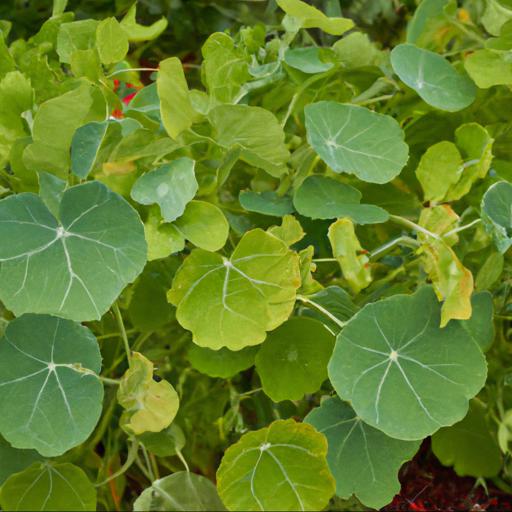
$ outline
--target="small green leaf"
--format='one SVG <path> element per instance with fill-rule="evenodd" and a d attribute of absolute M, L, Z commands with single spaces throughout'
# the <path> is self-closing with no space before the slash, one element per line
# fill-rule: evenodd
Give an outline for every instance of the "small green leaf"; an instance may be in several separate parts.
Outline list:
<path fill-rule="evenodd" d="M 423 189 L 425 201 L 442 201 L 445 197 L 449 190 L 459 179 L 464 168 L 462 158 L 456 145 L 451 142 L 443 141 L 429 147 L 427 151 L 423 154 L 416 170 L 416 175 Z"/>
<path fill-rule="evenodd" d="M 512 63 L 505 59 L 505 52 L 498 53 L 485 50 L 480 50 L 469 56 L 465 62 L 465 66 L 468 73 L 478 86 L 482 89 L 487 89 L 501 85 L 509 87 L 512 83 Z"/>
<path fill-rule="evenodd" d="M 475 290 L 480 291 L 490 289 L 498 280 L 503 272 L 504 264 L 504 257 L 502 253 L 494 251 L 487 258 L 480 267 L 475 279 Z"/>
<path fill-rule="evenodd" d="M 137 2 L 134 2 L 120 23 L 122 28 L 127 35 L 130 42 L 138 42 L 149 41 L 157 38 L 164 32 L 168 24 L 167 18 L 163 17 L 153 23 L 149 26 L 145 26 L 138 24 L 136 20 Z"/>
<path fill-rule="evenodd" d="M 491 478 L 498 474 L 502 466 L 502 456 L 496 438 L 495 431 L 486 417 L 486 407 L 477 399 L 471 401 L 468 413 L 463 420 L 450 427 L 441 429 L 432 436 L 432 451 L 444 466 L 453 466 L 458 476 L 466 476 Z"/>
<path fill-rule="evenodd" d="M 290 155 L 285 142 L 285 135 L 276 118 L 271 112 L 262 108 L 244 105 L 222 105 L 213 109 L 209 115 L 209 119 L 216 133 L 215 139 L 219 145 L 229 149 L 239 145 L 242 149 L 240 158 L 253 166 L 264 170 L 273 176 L 278 177 L 286 172 L 286 165 Z"/>
<path fill-rule="evenodd" d="M 354 226 L 350 219 L 344 218 L 336 221 L 329 226 L 328 236 L 332 249 L 333 256 L 337 259 L 341 268 L 344 277 L 354 292 L 356 293 L 365 288 L 371 283 L 372 279 L 367 252 L 362 248 L 358 239 L 355 233 Z"/>
<path fill-rule="evenodd" d="M 245 210 L 271 216 L 281 217 L 288 214 L 292 213 L 294 210 L 291 198 L 288 196 L 279 196 L 275 191 L 265 191 L 260 193 L 252 191 L 240 191 L 239 198 L 240 203 Z"/>
<path fill-rule="evenodd" d="M 128 38 L 125 32 L 117 20 L 113 16 L 100 21 L 96 30 L 96 46 L 102 63 L 106 65 L 112 64 L 123 60 L 128 52 L 129 48 Z"/>
<path fill-rule="evenodd" d="M 309 143 L 324 162 L 336 172 L 354 174 L 361 180 L 373 183 L 385 183 L 395 178 L 406 164 L 408 157 L 408 147 L 404 140 L 404 133 L 398 124 L 392 117 L 374 112 L 359 106 L 326 101 L 322 101 L 305 107 L 307 138 Z"/>
<path fill-rule="evenodd" d="M 185 436 L 182 429 L 174 422 L 163 430 L 159 432 L 146 432 L 137 437 L 149 452 L 159 457 L 166 457 L 173 456 L 182 450 L 186 443 Z"/>
<path fill-rule="evenodd" d="M 62 24 L 59 28 L 57 40 L 57 51 L 61 63 L 70 64 L 73 52 L 77 50 L 85 50 L 94 48 L 96 43 L 96 32 L 99 21 L 91 19 L 87 19 Z"/>
<path fill-rule="evenodd" d="M 40 172 L 38 176 L 39 178 L 39 195 L 54 217 L 58 218 L 59 214 L 60 204 L 62 200 L 63 194 L 67 186 L 67 182 L 51 174 L 44 172 Z"/>
<path fill-rule="evenodd" d="M 90 122 L 78 128 L 74 133 L 71 144 L 71 172 L 82 179 L 86 178 L 93 169 L 95 165 L 101 145 L 105 137 L 107 131 L 108 123 L 104 121 L 102 122 Z"/>
<path fill-rule="evenodd" d="M 210 480 L 203 476 L 186 471 L 172 473 L 173 474 L 153 482 L 150 488 L 145 489 L 138 499 L 134 502 L 134 512 L 144 512 L 149 510 L 157 512 L 178 511 L 203 511 L 214 512 L 226 510 L 219 497 L 215 486 Z"/>
<path fill-rule="evenodd" d="M 180 234 L 173 224 L 164 223 L 159 212 L 156 207 L 149 209 L 148 216 L 144 225 L 144 230 L 148 248 L 148 261 L 160 259 L 183 250 L 185 246 L 185 240 L 182 234 Z"/>
<path fill-rule="evenodd" d="M 453 112 L 461 110 L 472 104 L 476 96 L 476 88 L 473 82 L 466 76 L 457 72 L 445 58 L 433 52 L 419 48 L 412 44 L 400 44 L 391 51 L 391 63 L 395 72 L 404 83 L 416 91 L 419 96 L 428 104 L 438 109 Z"/>
<path fill-rule="evenodd" d="M 484 194 L 481 205 L 481 211 L 482 219 L 487 230 L 491 234 L 498 249 L 501 253 L 505 253 L 512 244 L 512 220 L 511 216 L 512 206 L 512 184 L 502 181 L 491 186 Z"/>
<path fill-rule="evenodd" d="M 189 158 L 182 157 L 140 176 L 133 186 L 131 193 L 132 198 L 139 203 L 144 205 L 159 204 L 163 219 L 167 222 L 171 222 L 175 220 L 183 214 L 186 206 L 194 197 L 198 189 L 198 184 L 196 179 L 194 170 L 195 162 Z"/>
<path fill-rule="evenodd" d="M 96 509 L 96 490 L 82 469 L 72 464 L 66 463 L 57 464 L 51 463 L 37 463 L 20 473 L 12 475 L 3 485 L 0 492 L 0 504 L 4 510 L 27 510 L 72 512 L 77 511 L 89 512 Z"/>
<path fill-rule="evenodd" d="M 286 12 L 288 16 L 292 17 L 298 20 L 301 28 L 319 28 L 328 34 L 337 35 L 341 35 L 354 26 L 353 21 L 347 18 L 335 17 L 328 17 L 321 11 L 301 0 L 277 0 L 277 3 L 282 10 Z"/>
<path fill-rule="evenodd" d="M 174 139 L 192 126 L 194 119 L 197 115 L 191 104 L 188 87 L 181 62 L 178 58 L 172 57 L 162 61 L 159 66 L 159 71 L 157 79 L 157 88 L 163 125 L 170 137 Z"/>
<path fill-rule="evenodd" d="M 13 474 L 21 472 L 32 464 L 37 461 L 42 461 L 43 457 L 39 453 L 34 450 L 22 450 L 14 448 L 2 438 L 0 436 L 0 488 L 8 478 Z"/>
<path fill-rule="evenodd" d="M 249 368 L 254 365 L 255 357 L 259 347 L 247 347 L 238 351 L 232 351 L 226 348 L 222 348 L 219 350 L 213 350 L 192 344 L 188 352 L 188 358 L 192 366 L 199 371 L 211 377 L 228 379 Z"/>
<path fill-rule="evenodd" d="M 431 287 L 422 287 L 413 296 L 397 295 L 365 306 L 352 318 L 339 335 L 329 366 L 329 374 L 332 384 L 341 398 L 350 401 L 358 416 L 370 425 L 397 439 L 410 440 L 421 439 L 443 427 L 461 420 L 467 412 L 469 400 L 484 386 L 487 373 L 486 361 L 479 346 L 457 322 L 451 322 L 443 329 L 439 328 L 440 316 L 440 306 Z"/>
<path fill-rule="evenodd" d="M 11 445 L 17 448 L 32 448 L 49 457 L 59 455 L 85 441 L 97 423 L 102 409 L 103 387 L 98 376 L 101 366 L 101 356 L 95 337 L 89 329 L 71 321 L 44 315 L 26 314 L 8 323 L 4 337 L 0 341 L 0 406 L 3 412 L 0 421 L 0 432 Z"/>
<path fill-rule="evenodd" d="M 189 241 L 197 247 L 206 250 L 214 252 L 223 248 L 229 236 L 229 225 L 227 220 L 222 211 L 216 205 L 203 201 L 194 200 L 188 203 L 182 216 L 175 221 L 173 226 L 183 238 Z"/>
<path fill-rule="evenodd" d="M 268 229 L 268 232 L 281 240 L 287 244 L 285 245 L 291 246 L 296 243 L 303 239 L 305 233 L 299 221 L 292 215 L 286 215 L 282 218 L 282 222 L 280 226 L 273 226 Z"/>
<path fill-rule="evenodd" d="M 194 342 L 201 346 L 217 350 L 223 347 L 235 350 L 262 343 L 266 336 L 266 331 L 274 329 L 284 322 L 293 309 L 296 291 L 300 284 L 300 276 L 298 258 L 282 241 L 258 228 L 244 234 L 229 260 L 217 254 L 197 249 L 188 256 L 176 274 L 168 298 L 177 308 L 177 319 L 184 328 L 192 331 Z"/>
<path fill-rule="evenodd" d="M 285 54 L 284 61 L 291 67 L 299 70 L 305 73 L 312 74 L 325 72 L 333 67 L 333 62 L 325 62 L 321 60 L 321 50 L 317 47 L 308 47 L 306 48 L 302 48 L 288 49 Z"/>
<path fill-rule="evenodd" d="M 479 293 L 473 294 L 471 298 L 472 314 L 468 320 L 464 320 L 458 321 L 462 327 L 476 344 L 478 344 L 483 352 L 488 351 L 494 340 L 495 333 L 493 320 L 494 316 L 494 310 L 493 301 L 491 293 L 485 291 Z"/>
<path fill-rule="evenodd" d="M 327 445 L 326 438 L 309 425 L 291 420 L 280 420 L 272 423 L 269 427 L 247 433 L 235 444 L 230 446 L 225 453 L 217 473 L 218 492 L 228 510 L 261 511 L 283 510 L 290 511 L 316 511 L 324 508 L 334 493 L 334 482 L 328 468 L 326 459 Z M 280 492 L 268 492 L 277 488 Z"/>
<path fill-rule="evenodd" d="M 403 463 L 411 458 L 420 446 L 420 441 L 403 441 L 392 438 L 363 422 L 349 405 L 335 397 L 327 399 L 309 413 L 304 421 L 310 424 L 327 437 L 328 445 L 327 462 L 336 481 L 336 495 L 343 499 L 348 499 L 353 493 L 365 505 L 378 510 L 391 502 L 393 498 L 400 490 L 400 483 L 398 479 L 398 472 Z"/>
<path fill-rule="evenodd" d="M 311 176 L 306 178 L 294 194 L 293 203 L 299 214 L 316 219 L 327 219 L 349 217 L 357 224 L 369 224 L 386 222 L 389 218 L 389 214 L 382 208 L 372 205 L 359 204 L 362 196 L 357 189 L 328 177 L 318 176 Z"/>
<path fill-rule="evenodd" d="M 153 364 L 139 352 L 133 352 L 130 366 L 122 378 L 118 389 L 117 398 L 119 403 L 125 410 L 121 419 L 121 424 L 124 429 L 131 434 L 139 435 L 148 432 L 159 432 L 168 427 L 175 417 L 179 407 L 179 398 L 173 386 L 165 380 L 153 381 Z"/>
<path fill-rule="evenodd" d="M 127 284 L 133 281 L 142 270 L 146 261 L 146 243 L 144 239 L 143 227 L 137 212 L 121 197 L 99 182 L 91 182 L 66 189 L 60 205 L 60 225 L 40 198 L 30 193 L 14 195 L 0 201 L 0 237 L 4 242 L 0 250 L 0 278 L 2 282 L 0 297 L 4 304 L 17 315 L 29 312 L 53 314 L 79 321 L 100 319 Z"/>
<path fill-rule="evenodd" d="M 263 390 L 274 402 L 286 400 L 301 400 L 305 394 L 316 392 L 327 378 L 327 365 L 332 353 L 334 345 L 334 337 L 326 327 L 319 321 L 304 317 L 294 317 L 270 333 L 256 356 L 256 368 L 261 379 Z"/>

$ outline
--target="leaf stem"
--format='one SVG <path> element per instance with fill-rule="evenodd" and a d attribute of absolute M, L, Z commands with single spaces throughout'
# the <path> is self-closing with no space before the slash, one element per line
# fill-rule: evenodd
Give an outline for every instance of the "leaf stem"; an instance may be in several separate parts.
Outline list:
<path fill-rule="evenodd" d="M 368 99 L 369 100 L 360 101 L 356 103 L 357 105 L 362 106 L 368 105 L 380 102 L 381 101 L 385 101 L 390 99 L 394 97 L 396 95 L 394 94 L 386 94 L 388 95 L 383 95 Z"/>
<path fill-rule="evenodd" d="M 335 258 L 318 258 L 311 261 L 314 263 L 323 263 L 332 262 L 336 262 L 339 261 Z"/>
<path fill-rule="evenodd" d="M 136 440 L 134 440 L 128 452 L 126 460 L 122 467 L 116 472 L 103 481 L 95 484 L 95 487 L 100 487 L 106 484 L 122 475 L 132 466 L 136 459 L 139 446 L 139 442 Z"/>
<path fill-rule="evenodd" d="M 450 231 L 449 231 L 443 235 L 443 238 L 465 230 L 470 228 L 476 225 L 481 222 L 481 219 L 475 219 L 475 220 L 465 225 L 455 228 Z"/>
<path fill-rule="evenodd" d="M 417 247 L 421 244 L 416 240 L 410 237 L 404 235 L 394 239 L 379 247 L 370 253 L 369 258 L 375 258 L 379 256 L 397 245 L 402 244 L 409 246 Z"/>
<path fill-rule="evenodd" d="M 124 346 L 129 365 L 131 363 L 131 351 L 127 335 L 122 316 L 121 312 L 116 301 L 113 306 L 113 310 L 119 329 Z"/>
<path fill-rule="evenodd" d="M 298 295 L 297 299 L 305 303 L 306 304 L 310 305 L 329 318 L 341 328 L 343 328 L 347 323 L 340 320 L 321 305 L 304 296 Z"/>
<path fill-rule="evenodd" d="M 187 472 L 190 472 L 190 469 L 186 460 L 180 450 L 176 450 L 176 454 L 177 456 L 183 464 Z"/>
<path fill-rule="evenodd" d="M 113 379 L 102 376 L 99 376 L 100 381 L 104 382 L 105 384 L 112 385 L 120 385 L 120 380 L 116 379 Z"/>
<path fill-rule="evenodd" d="M 128 72 L 143 71 L 159 71 L 159 69 L 157 68 L 142 67 L 138 68 L 130 68 L 117 70 L 107 75 L 107 78 L 109 78 L 116 75 Z"/>
<path fill-rule="evenodd" d="M 434 233 L 411 221 L 403 217 L 395 215 L 390 215 L 390 220 L 396 223 L 409 228 L 417 232 L 420 232 L 425 235 L 433 238 L 436 240 L 441 240 L 440 236 Z"/>

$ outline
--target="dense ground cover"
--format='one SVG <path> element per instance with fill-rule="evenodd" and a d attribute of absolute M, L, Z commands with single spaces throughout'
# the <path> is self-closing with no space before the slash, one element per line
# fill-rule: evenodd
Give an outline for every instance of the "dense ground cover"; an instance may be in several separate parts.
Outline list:
<path fill-rule="evenodd" d="M 507 0 L 323 1 L 308 3 L 297 0 L 208 2 L 43 0 L 0 5 L 0 506 L 6 510 L 361 510 L 511 509 L 510 440 L 512 435 L 509 248 L 512 243 L 511 93 L 512 5 Z"/>

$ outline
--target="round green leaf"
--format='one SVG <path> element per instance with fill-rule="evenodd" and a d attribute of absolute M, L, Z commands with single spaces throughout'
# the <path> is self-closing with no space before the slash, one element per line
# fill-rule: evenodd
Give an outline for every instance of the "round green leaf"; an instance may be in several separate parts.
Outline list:
<path fill-rule="evenodd" d="M 441 429 L 432 436 L 432 450 L 444 466 L 453 466 L 457 474 L 461 476 L 483 477 L 488 478 L 498 475 L 502 466 L 502 456 L 496 438 L 496 432 L 492 430 L 486 418 L 486 407 L 477 400 L 472 400 L 466 417 L 461 421 L 453 426 Z"/>
<path fill-rule="evenodd" d="M 492 235 L 495 243 L 498 249 L 501 253 L 505 253 L 512 244 L 512 220 L 511 216 L 512 206 L 512 184 L 503 181 L 494 184 L 487 190 L 483 197 L 481 205 L 481 210 L 482 218 L 487 229 Z"/>
<path fill-rule="evenodd" d="M 163 219 L 167 222 L 171 222 L 175 220 L 183 214 L 186 206 L 194 197 L 198 189 L 198 184 L 196 179 L 194 170 L 195 162 L 187 157 L 183 157 L 162 166 L 139 177 L 132 188 L 131 195 L 132 199 L 141 204 L 145 205 L 158 204 L 162 214 Z"/>
<path fill-rule="evenodd" d="M 267 191 L 260 193 L 252 191 L 241 191 L 239 197 L 240 203 L 245 210 L 252 212 L 260 213 L 266 215 L 281 217 L 291 213 L 294 211 L 293 205 L 290 197 L 286 196 L 279 196 L 273 191 Z"/>
<path fill-rule="evenodd" d="M 217 473 L 218 490 L 222 500 L 229 510 L 260 511 L 284 510 L 289 511 L 315 511 L 324 509 L 334 492 L 334 482 L 328 468 L 326 459 L 327 445 L 326 438 L 309 425 L 291 420 L 280 420 L 272 423 L 269 427 L 245 434 L 237 443 L 229 447 L 225 453 Z"/>
<path fill-rule="evenodd" d="M 299 70 L 305 73 L 312 74 L 325 72 L 333 67 L 333 62 L 325 62 L 321 60 L 321 53 L 319 47 L 308 47 L 306 48 L 296 48 L 287 50 L 284 57 L 285 62 L 291 67 Z"/>
<path fill-rule="evenodd" d="M 451 322 L 444 328 L 440 328 L 440 305 L 431 287 L 422 287 L 413 296 L 397 295 L 366 306 L 352 318 L 339 335 L 329 366 L 329 377 L 340 398 L 350 401 L 355 411 L 364 421 L 394 438 L 408 440 L 420 439 L 437 431 L 441 427 L 450 425 L 462 419 L 467 412 L 469 399 L 475 396 L 485 383 L 487 372 L 486 362 L 479 346 L 457 322 Z"/>
<path fill-rule="evenodd" d="M 390 181 L 398 175 L 408 160 L 408 147 L 404 140 L 404 134 L 399 125 L 392 117 L 374 112 L 364 107 L 328 101 L 322 101 L 305 107 L 307 140 L 321 159 L 337 173 L 344 172 L 354 174 L 363 181 L 382 184 Z"/>
<path fill-rule="evenodd" d="M 83 511 L 89 512 L 96 510 L 96 490 L 82 470 L 73 464 L 36 463 L 27 469 L 10 477 L 3 485 L 0 492 L 0 504 L 4 510 L 64 511 L 62 512 Z"/>
<path fill-rule="evenodd" d="M 419 96 L 428 104 L 438 109 L 453 112 L 461 110 L 472 104 L 476 96 L 476 87 L 470 78 L 465 75 L 458 73 L 446 59 L 440 55 L 430 51 L 419 48 L 412 44 L 400 44 L 394 48 L 391 54 L 391 63 L 395 72 L 404 83 L 416 91 Z"/>
<path fill-rule="evenodd" d="M 398 472 L 403 463 L 411 458 L 419 448 L 420 441 L 405 441 L 394 439 L 363 422 L 349 405 L 336 397 L 323 401 L 320 407 L 313 409 L 306 417 L 304 421 L 312 425 L 328 439 L 328 451 L 327 458 L 330 469 L 336 481 L 336 495 L 347 500 L 353 493 L 364 504 L 372 508 L 379 509 L 388 504 L 400 490 L 400 483 L 398 479 Z"/>
<path fill-rule="evenodd" d="M 306 178 L 299 188 L 295 191 L 293 203 L 297 211 L 302 215 L 316 219 L 325 219 L 349 217 L 357 224 L 369 224 L 386 222 L 389 218 L 389 214 L 382 208 L 372 205 L 360 204 L 361 193 L 356 189 L 331 178 L 320 176 L 311 176 Z"/>
<path fill-rule="evenodd" d="M 254 365 L 255 356 L 258 349 L 257 347 L 247 347 L 238 351 L 233 351 L 223 347 L 219 350 L 213 350 L 193 344 L 188 353 L 188 358 L 193 367 L 202 373 L 213 377 L 226 378 L 230 378 Z"/>
<path fill-rule="evenodd" d="M 134 511 L 137 512 L 153 511 L 157 512 L 178 511 L 224 511 L 226 510 L 219 497 L 215 486 L 210 480 L 203 476 L 193 473 L 184 471 L 175 473 L 161 479 L 154 481 L 150 487 L 144 490 L 134 504 Z"/>
<path fill-rule="evenodd" d="M 334 337 L 328 329 L 319 321 L 305 317 L 294 317 L 270 333 L 256 356 L 256 368 L 261 379 L 263 390 L 275 402 L 286 400 L 300 400 L 307 393 L 313 393 L 317 391 L 327 377 L 327 365 L 332 353 L 334 345 Z"/>
<path fill-rule="evenodd" d="M 0 438 L 0 488 L 11 474 L 20 472 L 35 462 L 43 460 L 43 457 L 34 450 L 22 450 L 14 448 L 1 437 Z"/>
<path fill-rule="evenodd" d="M 107 132 L 108 122 L 105 121 L 101 122 L 90 122 L 78 128 L 74 133 L 71 145 L 71 171 L 77 176 L 81 178 L 86 178 L 94 167 L 96 162 L 101 145 Z"/>
<path fill-rule="evenodd" d="M 17 448 L 33 448 L 48 457 L 57 456 L 85 441 L 95 426 L 101 413 L 103 396 L 103 387 L 97 375 L 101 368 L 101 356 L 97 342 L 90 330 L 74 322 L 44 315 L 27 314 L 10 322 L 0 343 L 0 408 L 3 412 L 0 418 L 0 432 L 11 445 Z"/>
<path fill-rule="evenodd" d="M 146 245 L 142 223 L 136 211 L 120 196 L 98 182 L 90 182 L 67 189 L 64 193 L 60 205 L 60 224 L 54 217 L 40 198 L 32 193 L 24 193 L 8 197 L 0 202 L 0 237 L 3 242 L 0 248 L 0 300 L 18 316 L 27 312 L 52 314 L 78 321 L 99 320 L 127 284 L 133 281 L 142 270 L 146 261 Z"/>
<path fill-rule="evenodd" d="M 255 229 L 244 234 L 229 260 L 217 254 L 197 249 L 188 256 L 176 274 L 168 298 L 177 308 L 177 318 L 181 325 L 193 332 L 193 341 L 201 346 L 217 350 L 223 347 L 235 350 L 262 343 L 266 336 L 266 331 L 274 329 L 286 320 L 293 308 L 297 288 L 301 285 L 298 256 L 280 239 L 259 229 Z"/>

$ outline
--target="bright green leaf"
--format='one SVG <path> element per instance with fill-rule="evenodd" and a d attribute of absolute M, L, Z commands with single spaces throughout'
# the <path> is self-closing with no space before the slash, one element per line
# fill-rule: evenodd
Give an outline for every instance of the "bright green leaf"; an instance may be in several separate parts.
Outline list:
<path fill-rule="evenodd" d="M 59 29 L 57 41 L 57 52 L 62 63 L 70 64 L 73 52 L 77 50 L 85 50 L 94 48 L 96 43 L 96 31 L 99 23 L 97 20 L 87 19 L 62 24 Z"/>
<path fill-rule="evenodd" d="M 165 380 L 153 381 L 153 364 L 139 352 L 133 352 L 131 359 L 130 366 L 122 378 L 117 393 L 118 402 L 125 410 L 121 419 L 121 424 L 124 429 L 131 434 L 139 435 L 148 432 L 158 432 L 168 427 L 175 417 L 179 407 L 179 398 L 173 386 Z"/>
<path fill-rule="evenodd" d="M 54 464 L 50 463 L 37 463 L 22 472 L 12 475 L 1 488 L 0 495 L 0 504 L 4 510 L 27 510 L 72 512 L 77 511 L 89 512 L 96 509 L 96 490 L 83 471 L 75 465 L 67 463 Z"/>
<path fill-rule="evenodd" d="M 130 42 L 138 42 L 149 41 L 157 38 L 164 32 L 168 24 L 167 18 L 163 17 L 153 23 L 149 26 L 144 26 L 137 23 L 136 18 L 137 2 L 134 2 L 124 17 L 121 22 L 121 26 L 127 35 Z"/>
<path fill-rule="evenodd" d="M 300 284 L 300 275 L 297 255 L 288 249 L 286 244 L 274 236 L 256 228 L 244 235 L 229 260 L 217 254 L 197 249 L 187 257 L 174 278 L 173 286 L 168 295 L 169 301 L 177 306 L 177 319 L 184 328 L 192 331 L 194 342 L 201 346 L 217 350 L 223 347 L 235 350 L 262 343 L 266 336 L 266 331 L 274 329 L 284 322 L 293 309 L 296 290 Z"/>
<path fill-rule="evenodd" d="M 96 46 L 102 63 L 106 65 L 112 64 L 123 60 L 128 52 L 129 48 L 128 38 L 125 32 L 117 20 L 112 16 L 101 21 L 98 25 L 96 31 Z"/>
<path fill-rule="evenodd" d="M 255 357 L 259 347 L 247 347 L 238 351 L 232 351 L 226 348 L 222 348 L 219 350 L 213 350 L 192 344 L 188 352 L 188 358 L 192 366 L 197 370 L 211 377 L 228 379 L 245 370 L 254 365 Z"/>
<path fill-rule="evenodd" d="M 218 490 L 221 498 L 228 510 L 261 511 L 285 510 L 290 511 L 315 511 L 324 509 L 334 492 L 334 482 L 328 468 L 326 459 L 327 445 L 326 438 L 309 425 L 291 420 L 280 420 L 272 423 L 269 427 L 245 434 L 237 443 L 229 447 L 225 453 L 217 473 Z"/>
<path fill-rule="evenodd" d="M 325 72 L 333 67 L 333 62 L 324 62 L 321 58 L 321 50 L 317 47 L 308 47 L 306 48 L 302 48 L 288 49 L 285 54 L 284 61 L 291 67 L 299 70 L 305 73 L 312 74 Z"/>

